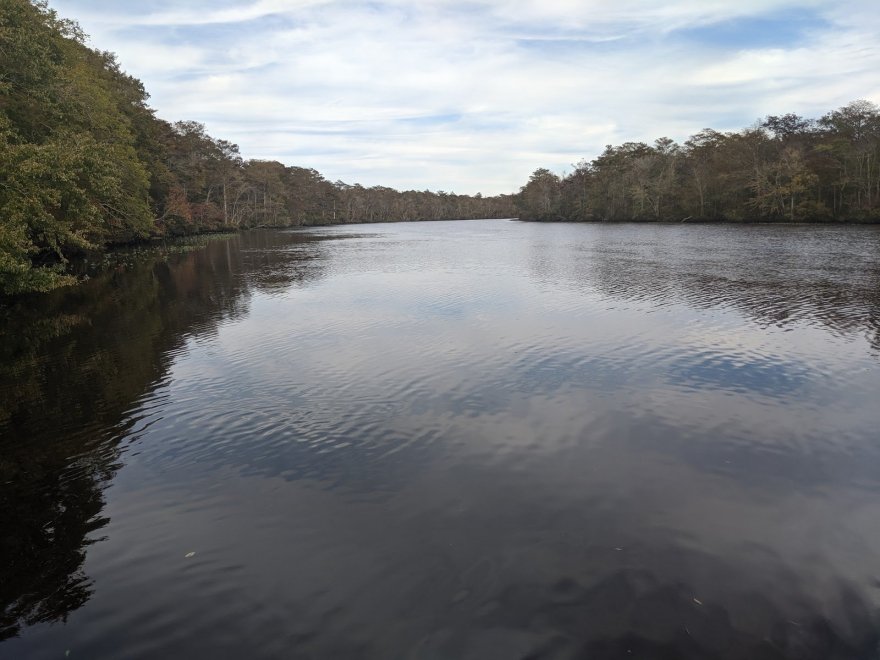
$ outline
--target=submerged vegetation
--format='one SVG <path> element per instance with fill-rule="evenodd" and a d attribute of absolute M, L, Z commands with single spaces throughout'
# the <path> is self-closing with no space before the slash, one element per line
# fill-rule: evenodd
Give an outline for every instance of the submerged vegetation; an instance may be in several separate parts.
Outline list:
<path fill-rule="evenodd" d="M 90 49 L 78 24 L 58 16 L 43 0 L 0 0 L 0 294 L 42 291 L 74 281 L 66 265 L 71 256 L 112 245 L 150 238 L 264 226 L 292 226 L 355 222 L 502 217 L 514 214 L 510 196 L 488 197 L 424 191 L 401 192 L 385 187 L 367 187 L 327 181 L 314 169 L 286 166 L 278 162 L 242 159 L 236 144 L 209 136 L 202 124 L 190 121 L 170 123 L 156 117 L 142 83 L 124 72 L 113 54 Z"/>
<path fill-rule="evenodd" d="M 537 169 L 517 197 L 520 218 L 529 220 L 606 221 L 688 221 L 693 220 L 863 222 L 880 221 L 880 108 L 868 101 L 856 101 L 814 120 L 791 114 L 771 116 L 740 132 L 720 132 L 706 128 L 679 145 L 665 136 L 650 144 L 632 141 L 619 146 L 607 146 L 604 152 L 592 161 L 581 161 L 571 173 L 560 177 L 546 169 Z"/>

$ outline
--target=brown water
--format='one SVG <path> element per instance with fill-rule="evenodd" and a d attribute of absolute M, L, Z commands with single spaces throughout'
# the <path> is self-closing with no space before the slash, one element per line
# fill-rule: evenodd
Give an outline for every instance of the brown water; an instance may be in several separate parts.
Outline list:
<path fill-rule="evenodd" d="M 877 658 L 880 623 L 880 230 L 861 227 L 554 225 L 479 221 L 365 226 L 243 234 L 191 253 L 144 257 L 85 284 L 0 311 L 0 656 L 11 658 L 702 658 Z"/>

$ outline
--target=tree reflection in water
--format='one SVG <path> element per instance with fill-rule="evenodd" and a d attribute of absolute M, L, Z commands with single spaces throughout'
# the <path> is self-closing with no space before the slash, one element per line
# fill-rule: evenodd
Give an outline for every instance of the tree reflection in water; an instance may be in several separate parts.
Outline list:
<path fill-rule="evenodd" d="M 175 356 L 190 336 L 215 332 L 218 323 L 247 313 L 251 292 L 300 284 L 321 276 L 320 238 L 305 233 L 256 231 L 208 243 L 206 248 L 157 260 L 154 254 L 133 256 L 128 266 L 100 275 L 79 286 L 21 300 L 0 310 L 0 450 L 0 639 L 17 635 L 24 626 L 64 619 L 89 599 L 93 586 L 82 568 L 88 546 L 100 540 L 100 531 L 109 521 L 101 515 L 104 504 L 103 492 L 120 466 L 120 442 L 134 442 L 139 432 L 139 419 L 131 414 L 140 399 L 162 383 Z"/>
<path fill-rule="evenodd" d="M 872 658 L 880 641 L 871 585 L 857 582 L 862 566 L 827 568 L 841 541 L 812 563 L 778 538 L 790 529 L 824 529 L 830 514 L 876 490 L 878 456 L 865 448 L 856 418 L 852 437 L 829 440 L 818 459 L 815 439 L 795 422 L 782 428 L 789 436 L 739 437 L 717 419 L 734 421 L 763 406 L 775 410 L 810 393 L 811 378 L 791 353 L 728 353 L 688 337 L 671 352 L 665 336 L 634 333 L 647 347 L 616 344 L 613 331 L 585 348 L 582 319 L 562 309 L 544 344 L 530 335 L 529 318 L 496 350 L 479 344 L 480 332 L 498 338 L 501 327 L 539 296 L 567 289 L 558 299 L 572 305 L 625 303 L 636 320 L 642 311 L 680 305 L 688 312 L 718 308 L 745 318 L 723 325 L 761 339 L 765 326 L 819 329 L 821 335 L 867 336 L 877 351 L 880 318 L 880 261 L 859 227 L 782 241 L 791 228 L 592 227 L 582 245 L 571 247 L 581 227 L 473 225 L 483 232 L 524 232 L 528 280 L 510 308 L 495 307 L 484 270 L 456 271 L 460 250 L 418 235 L 389 250 L 384 237 L 344 251 L 330 249 L 352 233 L 253 232 L 211 243 L 202 251 L 136 262 L 82 285 L 4 308 L 0 349 L 0 636 L 28 643 L 26 628 L 62 620 L 89 600 L 95 589 L 84 567 L 90 544 L 99 543 L 108 523 L 104 491 L 116 479 L 127 448 L 150 430 L 143 402 L 172 379 L 172 368 L 193 340 L 219 334 L 220 324 L 259 316 L 255 292 L 273 296 L 334 273 L 354 273 L 354 279 L 387 256 L 357 292 L 362 308 L 320 299 L 311 308 L 313 324 L 286 325 L 287 316 L 270 329 L 246 327 L 232 339 L 240 342 L 213 363 L 231 389 L 210 400 L 205 418 L 172 419 L 152 440 L 194 433 L 169 450 L 195 491 L 235 474 L 246 485 L 230 489 L 228 504 L 248 498 L 230 517 L 260 538 L 240 540 L 237 529 L 216 531 L 229 566 L 258 555 L 259 567 L 225 576 L 225 585 L 204 587 L 207 601 L 217 594 L 285 596 L 269 603 L 285 621 L 250 619 L 246 597 L 205 612 L 201 628 L 226 633 L 226 654 L 259 655 L 261 641 L 284 646 L 303 657 L 556 658 Z M 435 272 L 455 271 L 460 298 L 424 290 L 424 282 L 374 294 L 393 274 L 419 272 L 420 262 L 436 258 Z M 174 651 L 192 658 L 209 652 L 205 638 L 175 629 Z M 552 429 L 530 427 L 581 407 L 598 411 Z M 755 261 L 729 232 L 749 232 L 766 259 Z M 396 356 L 374 356 L 373 340 L 408 343 Z M 788 522 L 815 501 L 828 506 L 802 525 Z M 131 633 L 122 616 L 103 642 L 110 646 Z M 628 409 L 661 391 L 674 405 Z M 227 409 L 239 399 L 250 407 L 235 428 Z M 165 585 L 198 579 L 180 572 L 154 577 Z M 659 371 L 647 385 L 632 371 Z M 839 492 L 810 501 L 810 488 Z M 152 447 L 154 466 L 173 461 Z M 424 383 L 425 365 L 443 382 Z M 191 394 L 215 373 L 190 381 Z M 254 369 L 248 382 L 238 368 L 245 362 Z M 204 585 L 221 582 L 206 566 Z M 210 430 L 222 429 L 223 442 L 213 443 Z M 276 311 L 261 300 L 263 320 Z"/>

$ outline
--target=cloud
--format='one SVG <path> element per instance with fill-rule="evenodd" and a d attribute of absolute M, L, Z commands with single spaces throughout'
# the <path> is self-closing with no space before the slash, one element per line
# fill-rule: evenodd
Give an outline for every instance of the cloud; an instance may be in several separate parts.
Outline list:
<path fill-rule="evenodd" d="M 751 0 L 619 0 L 612 4 L 595 0 L 423 1 L 272 0 L 178 3 L 156 0 L 131 5 L 103 0 L 55 0 L 52 5 L 66 16 L 80 20 L 96 47 L 116 51 L 125 69 L 143 80 L 161 117 L 204 121 L 212 134 L 238 142 L 247 157 L 272 158 L 321 170 L 329 179 L 397 187 L 491 193 L 515 191 L 539 165 L 562 172 L 582 157 L 593 158 L 606 144 L 668 136 L 680 140 L 706 126 L 733 131 L 764 115 L 791 111 L 814 116 L 860 97 L 880 102 L 880 43 L 875 39 L 880 23 L 873 1 L 856 0 L 845 7 L 829 1 Z"/>

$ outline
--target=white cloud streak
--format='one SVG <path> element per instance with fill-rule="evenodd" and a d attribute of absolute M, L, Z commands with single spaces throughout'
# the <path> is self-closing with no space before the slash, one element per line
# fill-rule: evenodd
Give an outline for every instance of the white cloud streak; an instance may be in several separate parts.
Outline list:
<path fill-rule="evenodd" d="M 563 171 L 582 157 L 594 157 L 606 144 L 668 136 L 681 140 L 705 126 L 734 131 L 764 115 L 792 111 L 813 116 L 860 97 L 880 102 L 880 23 L 874 0 L 847 2 L 772 0 L 616 0 L 413 1 L 385 0 L 370 4 L 336 0 L 270 0 L 169 4 L 159 0 L 140 2 L 136 9 L 108 0 L 55 0 L 52 5 L 66 16 L 80 20 L 96 47 L 117 51 L 124 68 L 144 81 L 160 117 L 204 121 L 212 134 L 240 143 L 244 155 L 317 168 L 329 178 L 372 185 L 487 193 L 514 192 L 537 166 Z M 769 32 L 808 17 L 801 33 L 775 40 L 749 33 L 762 21 Z M 747 22 L 725 34 L 711 29 L 736 20 Z"/>

